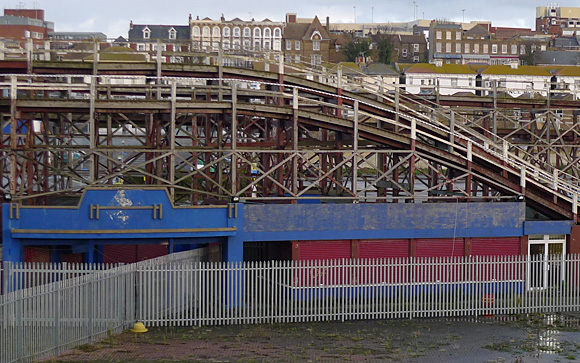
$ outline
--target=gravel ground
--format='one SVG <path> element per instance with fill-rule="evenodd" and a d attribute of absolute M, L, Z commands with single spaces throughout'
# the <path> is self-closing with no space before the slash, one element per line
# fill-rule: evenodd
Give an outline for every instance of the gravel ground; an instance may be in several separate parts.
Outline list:
<path fill-rule="evenodd" d="M 532 315 L 528 316 L 488 317 L 465 319 L 430 319 L 361 321 L 191 327 L 152 328 L 147 333 L 139 334 L 127 332 L 109 337 L 103 341 L 65 352 L 49 362 L 133 362 L 146 361 L 169 362 L 382 362 L 386 361 L 421 362 L 561 362 L 580 360 L 580 316 L 566 315 Z"/>

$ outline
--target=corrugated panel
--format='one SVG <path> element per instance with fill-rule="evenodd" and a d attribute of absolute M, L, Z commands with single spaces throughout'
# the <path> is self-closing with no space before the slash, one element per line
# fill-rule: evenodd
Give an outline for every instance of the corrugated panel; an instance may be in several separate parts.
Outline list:
<path fill-rule="evenodd" d="M 492 256 L 515 255 L 520 255 L 520 241 L 519 237 L 502 237 L 498 238 L 471 238 L 471 255 L 478 256 Z"/>
<path fill-rule="evenodd" d="M 298 242 L 299 248 L 299 260 L 309 260 L 332 259 L 340 259 L 344 258 L 349 259 L 351 258 L 351 240 L 335 240 L 333 241 L 306 241 Z"/>
<path fill-rule="evenodd" d="M 62 254 L 61 257 L 61 262 L 74 263 L 83 263 L 84 258 L 84 254 L 82 253 L 77 253 L 71 254 L 73 253 L 69 254 Z"/>
<path fill-rule="evenodd" d="M 167 244 L 163 245 L 155 245 L 137 245 L 137 261 L 141 261 L 167 255 L 169 251 Z"/>
<path fill-rule="evenodd" d="M 50 247 L 31 247 L 27 246 L 25 249 L 25 257 L 24 262 L 50 262 Z"/>
<path fill-rule="evenodd" d="M 409 239 L 392 239 L 390 240 L 359 240 L 359 258 L 386 258 L 405 257 L 409 257 Z"/>
<path fill-rule="evenodd" d="M 133 263 L 137 261 L 137 245 L 104 245 L 103 248 L 103 263 Z"/>
<path fill-rule="evenodd" d="M 415 257 L 437 257 L 460 256 L 464 256 L 464 242 L 463 238 L 457 238 L 453 239 L 416 239 L 416 246 Z"/>

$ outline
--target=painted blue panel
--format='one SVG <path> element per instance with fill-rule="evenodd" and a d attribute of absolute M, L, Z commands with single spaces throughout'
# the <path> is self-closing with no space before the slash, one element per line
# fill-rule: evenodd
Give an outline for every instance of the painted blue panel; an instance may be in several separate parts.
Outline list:
<path fill-rule="evenodd" d="M 351 238 L 349 231 L 356 232 L 357 238 L 395 238 L 492 236 L 503 235 L 517 236 L 522 235 L 525 216 L 525 203 L 507 202 L 503 203 L 454 203 L 398 204 L 379 203 L 375 204 L 334 204 L 312 205 L 244 205 L 244 233 L 255 234 L 274 232 L 286 232 L 297 235 L 301 232 L 314 233 L 314 239 L 319 239 L 318 231 L 328 235 L 338 231 L 341 238 Z"/>
<path fill-rule="evenodd" d="M 87 230 L 91 231 L 108 230 L 113 231 L 134 230 L 136 233 L 90 234 L 92 238 L 107 238 L 113 235 L 117 238 L 147 238 L 156 237 L 149 231 L 154 230 L 159 231 L 167 238 L 184 236 L 188 234 L 178 231 L 186 229 L 215 229 L 236 226 L 235 218 L 228 218 L 228 210 L 225 206 L 217 208 L 197 207 L 185 208 L 179 207 L 174 209 L 165 190 L 121 189 L 107 189 L 105 190 L 90 190 L 86 192 L 78 208 L 63 207 L 35 208 L 20 207 L 20 219 L 13 219 L 5 218 L 4 222 L 9 224 L 9 229 L 34 230 Z M 56 234 L 51 237 L 45 234 L 28 233 L 15 235 L 19 238 L 78 238 L 78 235 L 62 234 Z M 190 232 L 189 235 L 216 236 L 230 236 L 236 232 L 213 231 L 200 233 Z M 9 204 L 4 204 L 4 216 L 8 216 Z M 154 206 L 162 208 L 162 215 L 153 211 Z M 101 208 L 98 220 L 95 208 L 97 204 Z M 165 231 L 170 229 L 176 232 Z M 133 209 L 142 207 L 145 209 Z"/>
<path fill-rule="evenodd" d="M 525 221 L 524 226 L 524 235 L 545 234 L 571 234 L 571 228 L 575 223 L 570 220 L 565 221 Z"/>

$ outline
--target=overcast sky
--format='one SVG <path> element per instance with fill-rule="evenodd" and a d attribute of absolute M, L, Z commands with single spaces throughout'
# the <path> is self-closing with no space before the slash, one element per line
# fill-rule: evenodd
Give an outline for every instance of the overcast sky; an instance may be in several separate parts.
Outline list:
<path fill-rule="evenodd" d="M 126 37 L 131 19 L 136 24 L 187 25 L 189 15 L 217 19 L 223 13 L 227 20 L 238 17 L 244 20 L 269 18 L 274 21 L 283 21 L 286 13 L 297 13 L 298 17 L 312 17 L 317 14 L 321 21 L 330 15 L 331 22 L 354 22 L 356 17 L 356 22 L 401 22 L 413 20 L 415 14 L 413 0 L 350 0 L 320 0 L 316 1 L 294 0 L 256 1 L 226 0 L 195 0 L 185 1 L 163 0 L 49 0 L 23 1 L 4 0 L 4 8 L 26 7 L 44 9 L 46 20 L 55 22 L 55 31 L 92 31 L 103 32 L 110 38 L 115 38 L 121 35 Z M 546 2 L 538 3 L 527 0 L 445 0 L 416 0 L 418 18 L 463 21 L 463 16 L 466 22 L 475 20 L 492 21 L 494 26 L 534 27 L 535 11 L 536 6 L 547 6 Z M 561 4 L 561 6 L 578 6 L 578 4 Z"/>

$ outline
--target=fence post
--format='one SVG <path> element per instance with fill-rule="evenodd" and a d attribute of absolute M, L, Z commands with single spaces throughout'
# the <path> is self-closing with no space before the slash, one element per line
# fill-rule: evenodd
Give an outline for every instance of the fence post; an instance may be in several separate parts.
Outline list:
<path fill-rule="evenodd" d="M 60 292 L 63 281 L 62 280 L 57 282 L 53 291 L 54 297 L 54 333 L 55 355 L 58 355 L 60 352 L 60 307 L 61 303 L 60 298 Z"/>
<path fill-rule="evenodd" d="M 24 290 L 21 289 L 15 292 L 17 297 L 16 302 L 15 300 L 16 306 L 16 336 L 17 356 L 19 361 L 23 357 L 24 339 L 23 312 L 24 296 L 23 298 Z"/>

